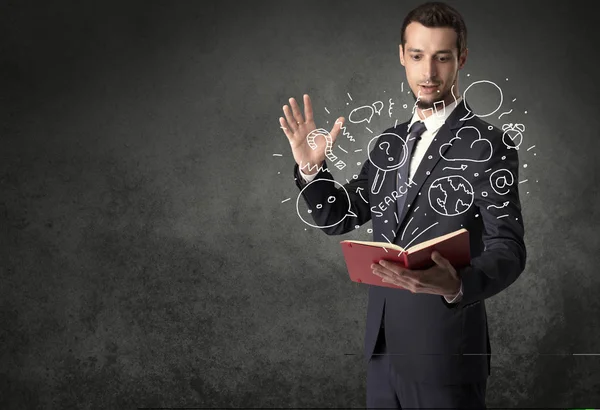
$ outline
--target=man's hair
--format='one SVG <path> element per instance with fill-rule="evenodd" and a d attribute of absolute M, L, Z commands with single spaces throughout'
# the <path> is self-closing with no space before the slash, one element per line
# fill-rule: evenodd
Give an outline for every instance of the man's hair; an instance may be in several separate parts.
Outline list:
<path fill-rule="evenodd" d="M 403 22 L 401 34 L 401 43 L 404 51 L 406 40 L 405 35 L 406 27 L 412 22 L 417 22 L 426 27 L 446 27 L 453 28 L 457 35 L 457 43 L 458 55 L 460 56 L 467 47 L 467 29 L 463 19 L 459 12 L 450 6 L 442 2 L 427 2 L 417 7 L 408 13 Z"/>

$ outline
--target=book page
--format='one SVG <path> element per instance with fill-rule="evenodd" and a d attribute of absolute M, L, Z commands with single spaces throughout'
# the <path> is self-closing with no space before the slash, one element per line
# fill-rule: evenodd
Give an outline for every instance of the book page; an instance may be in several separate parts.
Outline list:
<path fill-rule="evenodd" d="M 392 249 L 398 251 L 404 251 L 404 249 L 398 245 L 392 244 L 385 242 L 375 242 L 367 241 L 349 240 L 345 240 L 341 242 L 350 243 L 361 244 L 363 245 L 377 247 L 382 247 L 388 249 Z"/>
<path fill-rule="evenodd" d="M 407 253 L 411 253 L 428 247 L 429 246 L 442 242 L 448 239 L 461 234 L 461 233 L 466 232 L 466 229 L 462 228 L 458 230 L 442 236 L 434 238 L 424 242 L 412 246 L 408 248 Z"/>

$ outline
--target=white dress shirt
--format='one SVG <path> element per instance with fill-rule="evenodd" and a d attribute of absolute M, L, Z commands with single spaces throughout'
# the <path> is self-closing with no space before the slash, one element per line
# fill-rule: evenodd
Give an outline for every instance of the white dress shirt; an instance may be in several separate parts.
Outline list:
<path fill-rule="evenodd" d="M 409 179 L 413 176 L 435 136 L 439 130 L 456 106 L 461 101 L 462 97 L 459 97 L 456 101 L 446 106 L 444 110 L 434 111 L 432 115 L 421 121 L 425 124 L 426 129 L 421 135 L 421 139 L 416 142 L 409 166 Z M 449 297 L 445 296 L 444 297 L 448 303 L 455 303 L 461 300 L 463 293 L 462 280 L 460 289 L 457 295 Z M 300 174 L 306 182 L 310 182 L 316 177 L 316 173 L 311 175 L 306 175 L 299 169 Z M 416 109 L 408 126 L 408 129 L 415 122 L 421 120 Z"/>

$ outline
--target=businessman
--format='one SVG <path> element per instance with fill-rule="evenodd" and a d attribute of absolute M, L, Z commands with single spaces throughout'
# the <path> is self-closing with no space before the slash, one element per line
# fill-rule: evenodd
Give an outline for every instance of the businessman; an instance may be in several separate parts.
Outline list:
<path fill-rule="evenodd" d="M 497 294 L 514 282 L 524 269 L 526 260 L 523 223 L 518 188 L 518 152 L 511 139 L 474 114 L 459 92 L 458 74 L 467 61 L 467 31 L 462 17 L 455 9 L 441 2 L 429 2 L 410 11 L 403 21 L 399 50 L 400 63 L 416 102 L 412 117 L 406 122 L 385 130 L 373 144 L 357 178 L 344 185 L 345 191 L 336 187 L 326 161 L 324 138 L 315 138 L 318 148 L 313 150 L 306 139 L 316 129 L 310 96 L 303 95 L 304 113 L 293 97 L 283 108 L 284 116 L 278 120 L 292 148 L 296 182 L 316 224 L 328 235 L 344 234 L 372 219 L 373 241 L 391 242 L 405 247 L 463 228 L 469 230 L 471 259 L 469 266 L 455 267 L 437 251 L 432 253 L 433 268 L 411 271 L 396 263 L 384 261 L 371 265 L 372 273 L 395 287 L 369 286 L 364 352 L 367 363 L 367 408 L 485 408 L 486 383 L 490 372 L 490 347 L 485 300 Z M 330 133 L 334 143 L 345 120 L 340 116 Z"/>

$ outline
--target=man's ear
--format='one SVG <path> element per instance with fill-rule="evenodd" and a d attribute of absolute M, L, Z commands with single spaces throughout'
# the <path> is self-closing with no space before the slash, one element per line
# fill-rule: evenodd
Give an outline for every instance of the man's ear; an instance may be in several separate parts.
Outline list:
<path fill-rule="evenodd" d="M 462 69 L 466 62 L 468 53 L 468 49 L 465 49 L 462 54 L 459 58 L 459 62 L 458 60 L 459 65 L 458 70 Z"/>
<path fill-rule="evenodd" d="M 400 62 L 403 67 L 405 65 L 404 60 L 403 51 L 403 47 L 401 43 L 399 46 L 399 52 Z"/>

